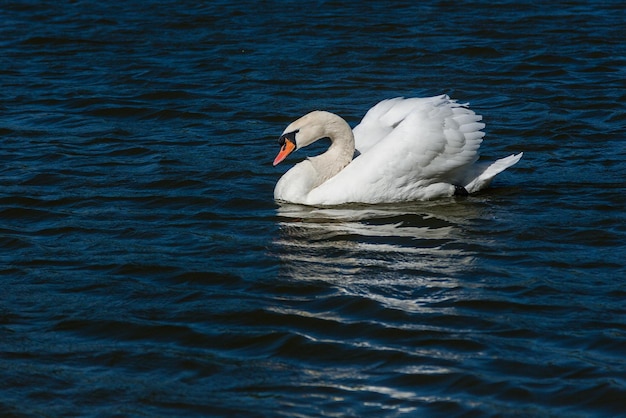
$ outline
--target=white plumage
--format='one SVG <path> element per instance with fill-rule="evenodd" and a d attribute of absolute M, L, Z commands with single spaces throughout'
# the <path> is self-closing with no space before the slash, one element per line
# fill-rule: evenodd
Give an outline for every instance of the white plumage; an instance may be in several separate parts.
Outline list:
<path fill-rule="evenodd" d="M 276 200 L 309 205 L 333 205 L 352 202 L 379 203 L 422 200 L 453 195 L 463 188 L 470 194 L 488 186 L 495 175 L 518 162 L 523 154 L 512 155 L 490 164 L 475 164 L 479 156 L 478 151 L 484 136 L 482 118 L 467 107 L 452 100 L 446 95 L 426 98 L 397 98 L 382 101 L 369 110 L 359 125 L 352 130 L 342 118 L 329 112 L 314 111 L 288 125 L 280 139 L 282 148 L 274 163 L 278 164 L 291 152 L 325 137 L 331 138 L 331 145 L 325 153 L 302 161 L 289 170 L 277 183 L 274 194 Z"/>

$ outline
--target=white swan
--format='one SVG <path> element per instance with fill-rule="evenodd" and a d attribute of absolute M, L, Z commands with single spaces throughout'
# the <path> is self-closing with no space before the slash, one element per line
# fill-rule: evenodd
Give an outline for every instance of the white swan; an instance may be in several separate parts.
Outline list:
<path fill-rule="evenodd" d="M 283 175 L 275 186 L 274 194 L 275 200 L 308 205 L 334 205 L 346 203 L 384 203 L 421 200 L 471 193 L 487 187 L 496 175 L 519 161 L 523 153 L 500 159 L 490 164 L 475 164 L 479 156 L 478 150 L 484 136 L 482 118 L 467 107 L 452 100 L 446 95 L 426 98 L 397 98 L 382 101 L 368 111 L 359 125 L 352 130 L 346 121 L 337 115 L 323 111 L 314 111 L 291 123 L 279 138 L 281 148 L 273 163 L 275 167 L 293 151 L 304 147 L 322 138 L 330 138 L 331 144 L 326 152 L 298 163 Z"/>

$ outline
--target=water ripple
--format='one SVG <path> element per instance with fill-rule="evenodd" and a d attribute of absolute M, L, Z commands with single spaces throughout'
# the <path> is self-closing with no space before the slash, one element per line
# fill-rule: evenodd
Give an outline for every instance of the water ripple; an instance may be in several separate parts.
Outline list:
<path fill-rule="evenodd" d="M 626 149 L 623 145 L 625 64 L 623 5 L 617 2 L 570 2 L 557 5 L 513 2 L 318 2 L 308 8 L 296 3 L 164 1 L 147 6 L 144 2 L 9 2 L 3 4 L 0 134 L 0 277 L 7 294 L 0 303 L 0 416 L 118 415 L 275 416 L 617 416 L 623 413 L 626 329 L 624 275 Z M 292 119 L 315 108 L 341 113 L 353 126 L 376 101 L 393 96 L 435 95 L 442 92 L 471 103 L 487 123 L 483 155 L 486 160 L 524 150 L 523 162 L 500 176 L 489 191 L 471 197 L 398 205 L 315 208 L 274 204 L 271 190 L 284 167 L 271 167 L 276 137 Z"/>

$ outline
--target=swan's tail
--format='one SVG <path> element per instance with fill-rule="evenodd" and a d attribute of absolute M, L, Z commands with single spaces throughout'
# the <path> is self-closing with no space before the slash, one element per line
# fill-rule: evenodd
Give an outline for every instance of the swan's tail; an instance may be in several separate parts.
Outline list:
<path fill-rule="evenodd" d="M 500 159 L 489 165 L 483 170 L 479 171 L 477 176 L 470 181 L 465 187 L 468 193 L 474 193 L 489 186 L 494 177 L 501 172 L 517 163 L 522 157 L 524 153 L 518 153 L 520 154 L 510 156 Z"/>

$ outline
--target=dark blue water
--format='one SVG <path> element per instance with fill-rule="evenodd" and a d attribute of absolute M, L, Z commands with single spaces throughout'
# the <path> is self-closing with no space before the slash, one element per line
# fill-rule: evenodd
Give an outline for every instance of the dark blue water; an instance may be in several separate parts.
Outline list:
<path fill-rule="evenodd" d="M 0 6 L 0 314 L 0 416 L 390 416 L 538 416 L 613 417 L 626 411 L 626 42 L 626 14 L 622 1 L 513 2 L 365 2 L 89 1 L 4 1 Z M 523 161 L 497 178 L 490 190 L 470 197 L 409 204 L 320 209 L 277 205 L 272 198 L 275 181 L 297 158 L 273 169 L 278 136 L 288 123 L 313 108 L 341 113 L 352 125 L 378 100 L 396 96 L 425 96 L 443 93 L 471 104 L 487 123 L 483 157 L 491 160 L 523 150 Z"/>

